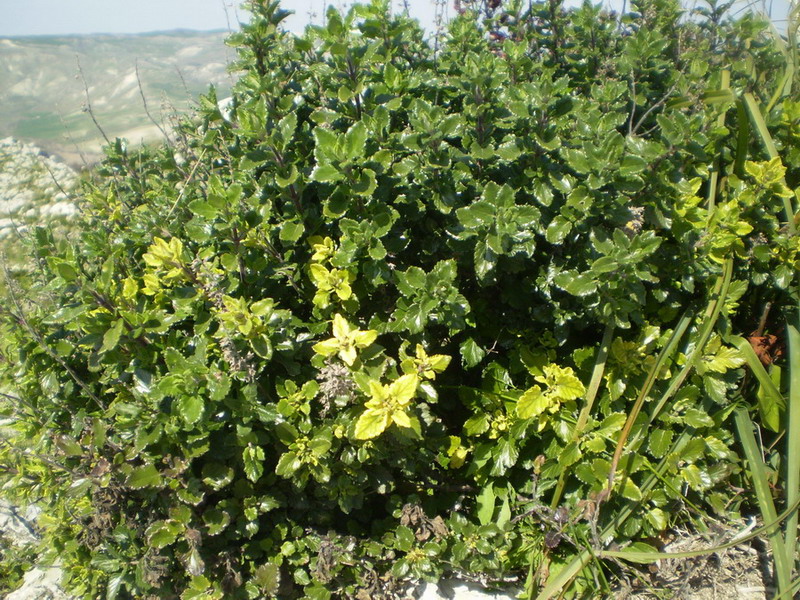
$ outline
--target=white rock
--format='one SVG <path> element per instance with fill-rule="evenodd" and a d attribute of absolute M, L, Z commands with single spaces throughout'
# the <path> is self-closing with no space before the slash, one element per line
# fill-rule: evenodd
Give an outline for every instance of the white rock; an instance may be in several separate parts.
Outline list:
<path fill-rule="evenodd" d="M 422 589 L 418 600 L 511 600 L 517 598 L 521 590 L 517 590 L 495 591 L 489 590 L 478 584 L 455 580 L 442 580 L 437 583 L 427 583 Z"/>
<path fill-rule="evenodd" d="M 60 583 L 63 573 L 61 569 L 56 566 L 42 568 L 40 567 L 35 567 L 24 575 L 22 586 L 16 590 L 5 596 L 5 600 L 69 600 L 70 597 L 63 592 L 60 587 Z"/>
<path fill-rule="evenodd" d="M 0 532 L 16 544 L 22 545 L 32 543 L 37 540 L 37 535 L 33 524 L 40 511 L 38 508 L 32 506 L 25 510 L 19 510 L 7 502 L 0 500 Z"/>

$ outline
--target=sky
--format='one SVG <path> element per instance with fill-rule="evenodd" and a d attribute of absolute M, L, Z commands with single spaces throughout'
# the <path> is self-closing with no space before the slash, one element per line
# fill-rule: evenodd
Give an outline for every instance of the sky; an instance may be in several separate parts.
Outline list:
<path fill-rule="evenodd" d="M 246 13 L 237 9 L 239 0 L 0 0 L 0 37 L 25 35 L 107 33 L 136 33 L 150 31 L 160 31 L 179 28 L 203 30 L 236 28 L 238 21 L 246 18 Z M 326 4 L 332 4 L 339 7 L 350 4 L 350 0 L 283 0 L 282 6 L 297 13 L 287 21 L 287 28 L 299 32 L 309 21 L 319 23 Z M 428 30 L 433 27 L 436 0 L 406 0 L 412 16 L 417 17 Z M 778 22 L 785 17 L 789 0 L 763 0 L 772 3 L 772 15 Z M 606 0 L 606 4 L 619 9 L 622 0 Z M 404 0 L 392 0 L 396 11 L 402 7 Z M 439 0 L 452 12 L 452 0 Z"/>

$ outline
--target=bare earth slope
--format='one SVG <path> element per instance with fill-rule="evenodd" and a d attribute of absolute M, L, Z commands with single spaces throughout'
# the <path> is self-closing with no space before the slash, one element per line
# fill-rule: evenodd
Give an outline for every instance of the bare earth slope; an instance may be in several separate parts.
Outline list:
<path fill-rule="evenodd" d="M 75 164 L 80 162 L 80 153 L 88 154 L 92 161 L 104 141 L 84 109 L 86 105 L 85 80 L 94 114 L 109 138 L 126 137 L 132 143 L 157 139 L 161 134 L 146 115 L 139 88 L 140 81 L 151 114 L 159 122 L 169 114 L 187 109 L 198 95 L 208 90 L 209 83 L 218 86 L 223 97 L 232 83 L 226 67 L 234 57 L 233 51 L 224 45 L 226 33 L 181 31 L 132 35 L 37 36 L 0 39 L 0 138 L 10 136 L 36 145 L 50 152 L 59 154 Z M 79 64 L 84 76 L 79 76 Z"/>

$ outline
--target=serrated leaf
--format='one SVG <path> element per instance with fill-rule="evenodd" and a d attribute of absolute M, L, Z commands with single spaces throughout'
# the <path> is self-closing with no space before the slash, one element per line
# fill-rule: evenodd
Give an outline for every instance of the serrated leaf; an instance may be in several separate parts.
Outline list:
<path fill-rule="evenodd" d="M 463 363 L 467 368 L 471 368 L 477 365 L 486 356 L 486 351 L 477 344 L 472 338 L 468 338 L 465 342 L 461 344 L 460 351 Z"/>
<path fill-rule="evenodd" d="M 696 465 L 692 464 L 685 466 L 680 472 L 682 477 L 694 491 L 702 491 L 707 489 L 712 485 L 712 481 L 708 474 Z"/>
<path fill-rule="evenodd" d="M 115 348 L 119 342 L 121 336 L 124 329 L 124 321 L 121 319 L 117 319 L 111 327 L 104 333 L 102 346 L 99 351 L 101 354 L 109 351 Z"/>
<path fill-rule="evenodd" d="M 331 183 L 341 181 L 344 177 L 340 170 L 332 164 L 328 163 L 326 164 L 318 164 L 313 170 L 310 176 L 310 180 L 325 183 Z"/>
<path fill-rule="evenodd" d="M 285 243 L 294 243 L 298 241 L 305 231 L 305 225 L 301 222 L 297 222 L 285 221 L 281 228 L 279 236 L 280 240 Z"/>
<path fill-rule="evenodd" d="M 134 469 L 127 478 L 126 484 L 133 489 L 141 489 L 147 487 L 157 487 L 161 485 L 162 481 L 161 476 L 154 464 L 148 464 Z"/>
<path fill-rule="evenodd" d="M 282 477 L 291 477 L 302 465 L 302 463 L 295 452 L 290 451 L 283 454 L 276 465 L 276 474 Z"/>
<path fill-rule="evenodd" d="M 188 207 L 191 212 L 205 220 L 213 220 L 218 214 L 219 210 L 209 202 L 197 199 L 189 203 Z"/>
<path fill-rule="evenodd" d="M 233 480 L 234 474 L 234 469 L 221 463 L 215 462 L 203 464 L 202 473 L 202 480 L 207 485 L 218 491 L 227 485 Z"/>
<path fill-rule="evenodd" d="M 597 283 L 593 278 L 591 273 L 579 273 L 573 270 L 558 273 L 554 278 L 554 283 L 560 288 L 572 295 L 579 296 L 585 296 L 594 293 L 597 288 Z"/>
<path fill-rule="evenodd" d="M 244 448 L 243 453 L 243 462 L 245 474 L 248 479 L 254 483 L 258 481 L 263 474 L 264 469 L 263 464 L 265 458 L 265 454 L 263 448 L 251 444 Z"/>
<path fill-rule="evenodd" d="M 280 568 L 275 564 L 271 563 L 267 563 L 257 568 L 254 575 L 254 581 L 258 588 L 262 592 L 267 596 L 274 596 L 278 591 L 280 580 Z"/>
<path fill-rule="evenodd" d="M 199 420 L 202 415 L 204 408 L 204 402 L 202 398 L 198 396 L 186 396 L 184 395 L 178 399 L 175 403 L 178 413 L 187 425 L 193 425 Z"/>
<path fill-rule="evenodd" d="M 496 496 L 491 484 L 487 484 L 476 498 L 477 506 L 477 513 L 478 519 L 481 525 L 486 525 L 491 523 L 494 512 Z"/>
<path fill-rule="evenodd" d="M 181 524 L 173 520 L 157 521 L 151 524 L 146 530 L 145 535 L 149 545 L 156 549 L 161 549 L 175 542 L 179 534 L 183 532 L 184 528 Z"/>
<path fill-rule="evenodd" d="M 650 434 L 648 443 L 650 452 L 654 458 L 661 458 L 666 455 L 671 445 L 673 436 L 673 430 L 656 429 Z"/>
<path fill-rule="evenodd" d="M 217 535 L 229 525 L 231 521 L 231 516 L 227 511 L 216 508 L 212 508 L 205 511 L 202 518 L 207 528 L 207 533 L 209 536 L 213 536 Z"/>
<path fill-rule="evenodd" d="M 367 136 L 367 129 L 363 121 L 357 121 L 346 133 L 344 137 L 344 149 L 346 156 L 349 160 L 354 160 L 364 155 Z"/>
<path fill-rule="evenodd" d="M 388 427 L 390 419 L 388 413 L 384 411 L 376 411 L 368 409 L 363 412 L 356 423 L 355 430 L 355 438 L 361 440 L 365 440 L 374 438 L 380 435 Z"/>
<path fill-rule="evenodd" d="M 729 347 L 721 347 L 712 357 L 704 357 L 703 362 L 704 369 L 719 373 L 724 373 L 731 369 L 737 368 L 741 366 L 745 363 L 745 359 L 738 349 Z"/>
<path fill-rule="evenodd" d="M 656 507 L 645 512 L 645 518 L 657 532 L 663 531 L 667 528 L 668 524 L 667 516 L 662 509 Z"/>
<path fill-rule="evenodd" d="M 696 428 L 713 426 L 714 421 L 703 409 L 691 407 L 684 412 L 683 419 L 684 422 L 692 427 Z"/>
<path fill-rule="evenodd" d="M 561 468 L 569 467 L 579 461 L 582 456 L 579 446 L 576 442 L 570 442 L 558 456 L 558 463 Z"/>
<path fill-rule="evenodd" d="M 467 207 L 461 208 L 456 211 L 459 222 L 467 229 L 479 229 L 484 226 L 494 223 L 496 216 L 494 206 L 487 202 L 483 201 L 476 201 Z"/>
<path fill-rule="evenodd" d="M 524 392 L 517 402 L 516 409 L 516 413 L 520 418 L 525 419 L 536 417 L 549 407 L 553 402 L 552 398 L 543 393 L 540 386 L 534 384 L 531 388 Z"/>
<path fill-rule="evenodd" d="M 506 437 L 499 440 L 493 450 L 493 457 L 494 461 L 490 470 L 490 476 L 502 476 L 512 467 L 516 464 L 519 455 L 519 451 L 515 443 L 510 439 Z"/>
<path fill-rule="evenodd" d="M 549 243 L 557 245 L 562 243 L 571 230 L 572 228 L 572 223 L 561 215 L 557 215 L 548 226 L 545 235 L 546 239 Z"/>
<path fill-rule="evenodd" d="M 626 498 L 633 501 L 638 501 L 642 499 L 642 493 L 640 489 L 630 478 L 631 477 L 626 477 L 620 491 L 621 495 Z"/>

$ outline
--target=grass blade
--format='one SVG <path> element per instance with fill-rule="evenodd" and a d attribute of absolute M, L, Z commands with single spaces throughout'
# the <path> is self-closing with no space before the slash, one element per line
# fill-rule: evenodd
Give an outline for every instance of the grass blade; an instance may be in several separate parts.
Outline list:
<path fill-rule="evenodd" d="M 786 437 L 787 441 L 786 452 L 786 485 L 787 503 L 791 505 L 800 500 L 800 333 L 794 325 L 787 325 L 787 331 L 789 358 L 789 399 Z M 796 561 L 798 554 L 796 550 L 798 527 L 798 515 L 795 511 L 788 520 L 786 527 L 786 553 Z"/>
<path fill-rule="evenodd" d="M 735 412 L 735 421 L 740 440 L 749 466 L 749 471 L 753 484 L 762 518 L 766 523 L 773 524 L 771 531 L 767 534 L 773 554 L 775 573 L 780 593 L 791 588 L 791 564 L 787 556 L 785 542 L 780 529 L 775 524 L 779 522 L 768 482 L 766 467 L 763 461 L 760 449 L 753 433 L 753 423 L 746 408 L 738 408 Z"/>
<path fill-rule="evenodd" d="M 731 340 L 735 344 L 746 360 L 748 365 L 758 381 L 764 394 L 764 401 L 759 400 L 759 409 L 765 425 L 775 432 L 780 431 L 780 411 L 786 408 L 786 401 L 767 372 L 748 341 L 738 336 L 732 336 Z"/>

